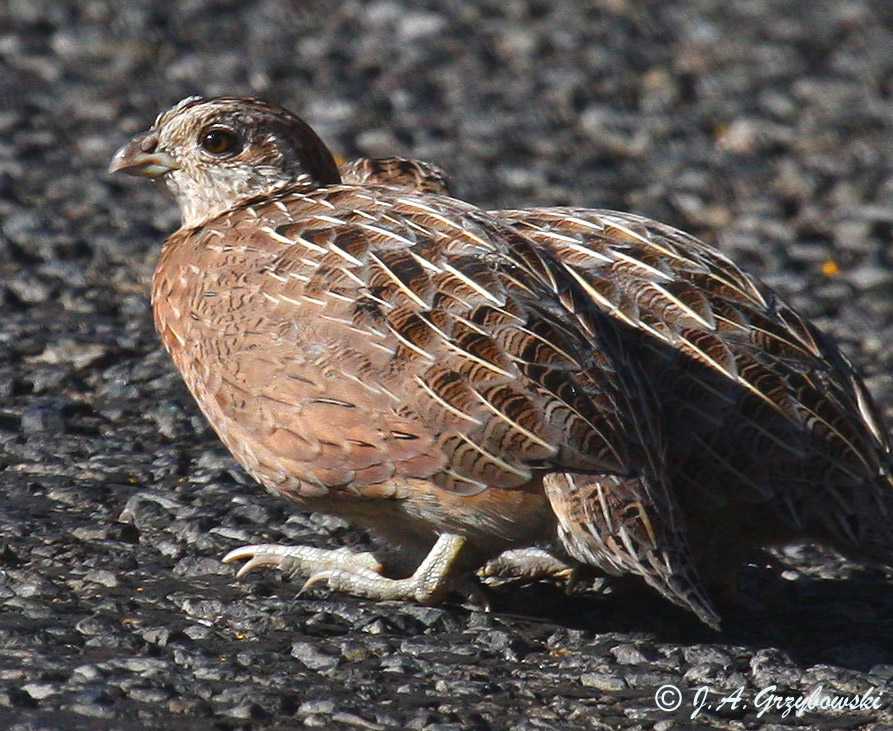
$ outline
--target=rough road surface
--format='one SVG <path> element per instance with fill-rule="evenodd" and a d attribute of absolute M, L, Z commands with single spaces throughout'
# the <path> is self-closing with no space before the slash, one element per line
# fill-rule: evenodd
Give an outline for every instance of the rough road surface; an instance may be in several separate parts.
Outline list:
<path fill-rule="evenodd" d="M 148 281 L 162 240 L 178 223 L 175 205 L 145 184 L 109 178 L 104 171 L 117 145 L 187 94 L 256 94 L 296 109 L 341 156 L 405 154 L 436 161 L 449 170 L 459 196 L 491 208 L 567 203 L 635 210 L 699 234 L 764 278 L 842 342 L 893 423 L 893 5 L 886 0 L 694 0 L 687 2 L 503 0 L 256 1 L 192 0 L 186 2 L 9 0 L 0 4 L 0 719 L 7 729 L 477 729 L 889 729 L 893 718 L 893 571 L 855 566 L 808 545 L 780 551 L 776 567 L 747 569 L 749 607 L 724 607 L 725 629 L 717 635 L 647 591 L 621 583 L 600 595 L 566 597 L 551 584 L 499 588 L 493 615 L 455 605 L 434 609 L 307 593 L 268 571 L 238 582 L 218 558 L 239 543 L 273 541 L 362 546 L 365 538 L 334 519 L 297 513 L 247 480 L 209 430 L 156 341 L 148 303 Z M 794 713 L 777 706 L 817 691 L 864 707 Z M 667 684 L 682 691 L 678 709 L 659 709 L 654 693 Z M 672 707 L 672 689 L 657 698 Z"/>

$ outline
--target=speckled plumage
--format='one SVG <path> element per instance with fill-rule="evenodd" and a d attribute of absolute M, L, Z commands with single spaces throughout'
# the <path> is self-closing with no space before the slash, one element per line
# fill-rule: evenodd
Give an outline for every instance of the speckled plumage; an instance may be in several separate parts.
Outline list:
<path fill-rule="evenodd" d="M 803 319 L 768 288 L 742 272 L 712 248 L 676 229 L 630 214 L 579 209 L 499 211 L 500 219 L 512 221 L 521 233 L 572 267 L 595 301 L 623 327 L 625 342 L 633 349 L 659 399 L 667 442 L 666 467 L 675 493 L 684 506 L 696 549 L 724 570 L 730 569 L 719 560 L 737 542 L 748 546 L 792 539 L 797 533 L 826 541 L 853 555 L 889 562 L 891 557 L 890 499 L 890 441 L 878 411 L 853 367 L 828 338 Z"/>
<path fill-rule="evenodd" d="M 249 99 L 187 100 L 157 119 L 154 129 L 118 152 L 112 167 L 162 178 L 180 202 L 185 225 L 166 242 L 152 290 L 157 329 L 200 407 L 238 461 L 267 488 L 310 509 L 339 514 L 379 534 L 391 548 L 388 565 L 310 562 L 304 571 L 362 595 L 438 601 L 475 569 L 507 550 L 541 545 L 572 567 L 577 561 L 611 573 L 634 573 L 714 626 L 718 621 L 698 572 L 720 579 L 746 548 L 808 536 L 873 559 L 890 560 L 890 444 L 865 389 L 839 351 L 771 293 L 712 249 L 677 230 L 628 214 L 574 208 L 486 212 L 448 196 L 445 179 L 435 166 L 398 159 L 355 161 L 337 170 L 327 150 L 307 126 L 281 109 Z M 425 592 L 390 587 L 378 572 L 411 573 L 425 561 Z M 221 157 L 202 149 L 203 133 L 220 128 L 234 132 L 239 144 Z M 269 549 L 261 563 L 281 564 Z"/>

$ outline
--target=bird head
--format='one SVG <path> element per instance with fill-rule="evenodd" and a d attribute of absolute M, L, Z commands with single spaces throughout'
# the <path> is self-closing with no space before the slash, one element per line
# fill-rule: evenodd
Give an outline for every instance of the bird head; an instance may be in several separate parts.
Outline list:
<path fill-rule="evenodd" d="M 179 203 L 183 227 L 195 227 L 255 197 L 267 195 L 285 187 L 312 188 L 340 183 L 340 177 L 336 163 L 326 146 L 308 125 L 286 109 L 259 100 L 230 97 L 208 98 L 190 97 L 158 116 L 151 129 L 134 137 L 115 154 L 109 168 L 110 173 L 121 172 L 160 180 Z"/>

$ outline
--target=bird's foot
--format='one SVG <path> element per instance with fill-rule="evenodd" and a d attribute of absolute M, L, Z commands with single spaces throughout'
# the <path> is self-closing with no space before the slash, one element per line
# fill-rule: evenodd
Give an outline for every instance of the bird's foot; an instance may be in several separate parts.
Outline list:
<path fill-rule="evenodd" d="M 407 600 L 430 606 L 440 603 L 454 590 L 475 602 L 490 608 L 480 590 L 465 578 L 455 576 L 455 565 L 466 544 L 465 539 L 458 535 L 445 534 L 440 536 L 428 554 L 410 577 L 396 580 L 382 575 L 384 567 L 371 553 L 352 553 L 344 549 L 329 550 L 303 546 L 284 546 L 272 544 L 247 546 L 230 551 L 222 560 L 226 562 L 249 559 L 236 575 L 240 577 L 260 566 L 278 567 L 288 577 L 309 576 L 301 591 L 321 582 L 326 582 L 330 589 L 377 600 Z"/>
<path fill-rule="evenodd" d="M 570 563 L 557 557 L 545 549 L 533 547 L 506 550 L 485 564 L 478 572 L 480 578 L 522 579 L 533 580 L 542 578 L 563 579 L 568 579 L 574 568 Z"/>
<path fill-rule="evenodd" d="M 236 576 L 240 578 L 259 567 L 271 567 L 280 569 L 287 577 L 306 576 L 325 570 L 340 569 L 362 573 L 369 572 L 379 577 L 384 568 L 371 552 L 353 552 L 346 548 L 332 550 L 306 546 L 291 546 L 275 544 L 260 544 L 239 547 L 227 553 L 222 560 L 227 563 L 248 559 L 246 563 L 240 568 Z"/>
<path fill-rule="evenodd" d="M 572 594 L 583 578 L 580 573 L 585 573 L 585 568 L 572 561 L 566 561 L 541 548 L 535 547 L 508 550 L 488 562 L 478 570 L 478 576 L 490 586 L 508 581 L 533 581 L 541 579 L 550 579 L 565 582 L 565 590 L 567 594 Z"/>

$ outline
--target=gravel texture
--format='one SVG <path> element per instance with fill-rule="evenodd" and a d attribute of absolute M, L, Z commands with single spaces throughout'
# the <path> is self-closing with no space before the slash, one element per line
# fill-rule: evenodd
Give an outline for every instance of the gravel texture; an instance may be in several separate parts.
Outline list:
<path fill-rule="evenodd" d="M 893 571 L 855 566 L 810 545 L 779 552 L 780 569 L 750 567 L 744 573 L 750 607 L 724 606 L 725 630 L 718 635 L 634 583 L 619 582 L 602 594 L 567 597 L 551 584 L 498 588 L 493 615 L 456 605 L 433 609 L 308 593 L 301 597 L 273 571 L 238 582 L 218 557 L 243 542 L 279 541 L 362 546 L 366 539 L 336 519 L 295 512 L 251 483 L 210 432 L 157 343 L 148 302 L 148 281 L 162 240 L 179 222 L 173 203 L 146 184 L 108 178 L 104 169 L 117 146 L 186 94 L 249 93 L 279 101 L 301 113 L 341 156 L 404 153 L 438 162 L 449 171 L 459 196 L 490 208 L 567 203 L 636 211 L 700 234 L 779 289 L 792 303 L 838 337 L 893 423 L 893 7 L 887 0 L 694 0 L 683 2 L 505 0 L 250 1 L 8 0 L 0 3 L 0 611 L 0 719 L 9 731 L 56 729 L 627 729 L 885 729 L 893 727 Z M 784 713 L 758 704 L 771 687 L 792 700 L 816 691 L 851 699 L 870 690 L 881 708 Z M 658 709 L 654 692 L 666 684 L 680 687 L 683 701 L 675 712 Z"/>

